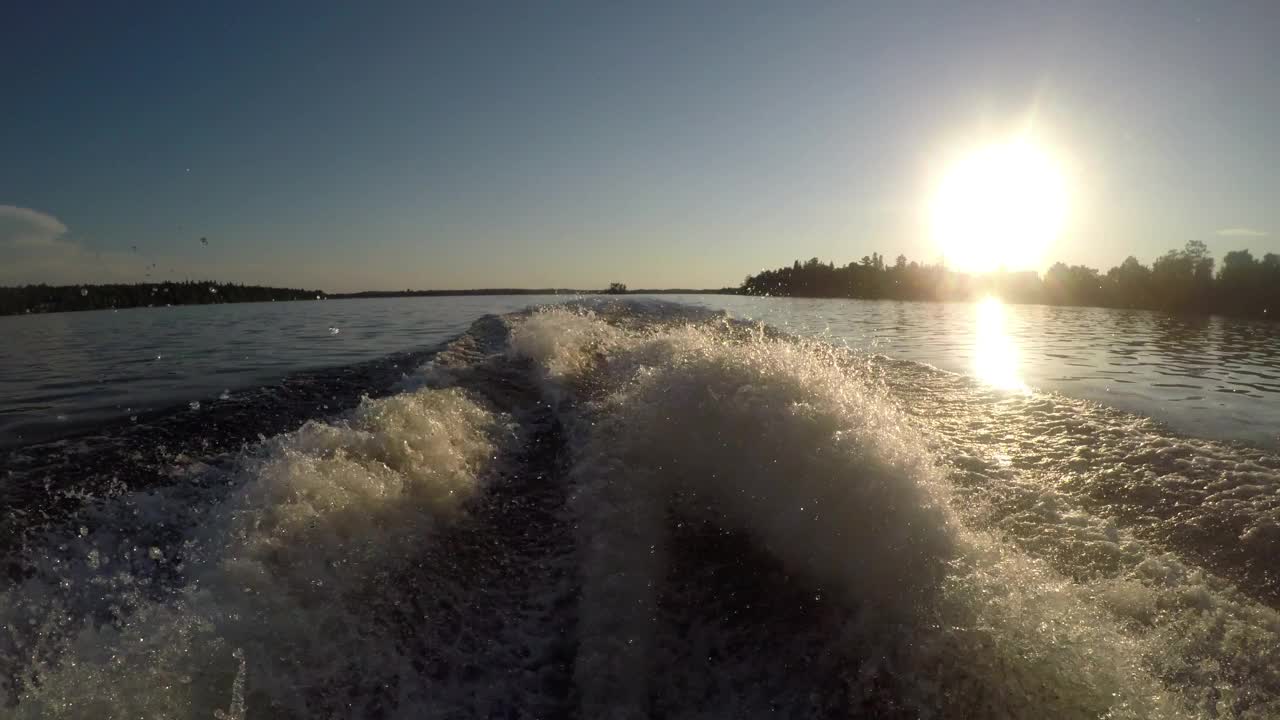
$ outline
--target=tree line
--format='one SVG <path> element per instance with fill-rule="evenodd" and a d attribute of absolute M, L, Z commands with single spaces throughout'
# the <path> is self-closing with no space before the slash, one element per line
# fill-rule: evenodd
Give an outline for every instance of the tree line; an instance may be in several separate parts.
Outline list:
<path fill-rule="evenodd" d="M 0 315 L 173 305 L 276 301 L 318 299 L 326 294 L 317 290 L 281 288 L 203 281 L 91 285 L 29 285 L 17 287 L 0 287 Z"/>
<path fill-rule="evenodd" d="M 746 277 L 739 291 L 752 295 L 913 300 L 965 300 L 991 293 L 1011 302 L 1216 313 L 1273 318 L 1280 314 L 1280 254 L 1268 253 L 1258 260 L 1246 249 L 1226 253 L 1219 268 L 1203 242 L 1191 240 L 1183 249 L 1170 250 L 1146 266 L 1132 256 L 1105 272 L 1081 265 L 1055 264 L 1042 276 L 1034 272 L 1002 272 L 974 275 L 952 271 L 941 264 L 923 265 L 899 255 L 891 266 L 877 252 L 841 267 L 814 259 Z"/>
<path fill-rule="evenodd" d="M 491 295 L 549 295 L 710 293 L 735 294 L 738 288 L 629 290 L 624 283 L 613 283 L 605 290 L 589 290 L 558 288 L 496 288 L 445 290 L 369 291 L 349 293 L 328 293 L 318 290 L 267 287 L 205 281 L 94 285 L 30 285 L 18 287 L 0 287 L 0 315 L 195 304 L 207 304 L 321 299 L 341 299 Z"/>

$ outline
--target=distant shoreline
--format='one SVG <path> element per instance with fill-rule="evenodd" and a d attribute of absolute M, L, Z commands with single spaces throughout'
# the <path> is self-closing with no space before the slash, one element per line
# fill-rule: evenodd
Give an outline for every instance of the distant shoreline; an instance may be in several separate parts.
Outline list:
<path fill-rule="evenodd" d="M 365 291 L 349 293 L 329 293 L 319 290 L 242 285 L 204 281 L 95 285 L 34 285 L 0 288 L 0 316 L 190 305 L 228 304 L 254 302 L 276 302 L 411 297 L 533 295 L 739 294 L 738 288 L 704 289 L 643 289 L 616 291 L 563 288 L 489 288 L 452 290 Z"/>
<path fill-rule="evenodd" d="M 496 288 L 492 289 L 397 291 L 366 291 L 354 293 L 338 293 L 325 295 L 330 299 L 343 299 L 397 297 L 442 296 L 527 295 L 631 295 L 654 294 L 742 294 L 738 288 L 709 289 L 639 289 L 616 292 L 605 290 L 589 290 L 558 288 L 530 289 Z"/>
<path fill-rule="evenodd" d="M 1056 263 L 1042 276 L 1034 271 L 971 273 L 955 271 L 940 263 L 933 265 L 910 262 L 901 254 L 891 266 L 877 252 L 842 266 L 816 258 L 747 276 L 740 289 L 743 295 L 927 301 L 969 301 L 990 295 L 1015 304 L 1152 310 L 1176 314 L 1214 315 L 1248 317 L 1273 321 L 1280 320 L 1280 254 L 1266 253 L 1259 261 L 1247 250 L 1227 251 L 1215 273 L 1216 263 L 1203 242 L 1189 241 L 1184 248 L 1167 251 L 1147 267 L 1132 256 L 1104 273 L 1086 266 Z"/>

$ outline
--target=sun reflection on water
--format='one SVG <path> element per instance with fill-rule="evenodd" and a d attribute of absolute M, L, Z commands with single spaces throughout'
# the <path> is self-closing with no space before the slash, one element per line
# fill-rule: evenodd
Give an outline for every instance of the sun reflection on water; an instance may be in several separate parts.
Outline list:
<path fill-rule="evenodd" d="M 988 297 L 975 305 L 976 320 L 975 327 L 974 370 L 977 377 L 984 382 L 999 389 L 1024 391 L 1029 389 L 1020 376 L 1020 356 L 1018 346 L 1005 328 L 1005 305 L 996 297 Z"/>

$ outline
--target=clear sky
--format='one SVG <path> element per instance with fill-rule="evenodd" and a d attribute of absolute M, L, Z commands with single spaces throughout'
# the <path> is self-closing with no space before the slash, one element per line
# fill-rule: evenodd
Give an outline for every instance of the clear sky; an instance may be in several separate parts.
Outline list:
<path fill-rule="evenodd" d="M 1060 159 L 1071 194 L 1067 226 L 1045 258 L 1109 268 L 1131 253 L 1146 261 L 1191 239 L 1203 240 L 1218 258 L 1229 249 L 1280 250 L 1280 2 L 631 3 L 363 3 L 314 0 L 297 3 L 26 3 L 6 9 L 0 30 L 0 284 L 196 278 L 344 290 L 500 286 L 600 287 L 613 280 L 646 287 L 737 285 L 747 273 L 816 255 L 842 264 L 874 251 L 934 262 L 924 209 L 941 164 L 958 149 L 1028 127 Z"/>

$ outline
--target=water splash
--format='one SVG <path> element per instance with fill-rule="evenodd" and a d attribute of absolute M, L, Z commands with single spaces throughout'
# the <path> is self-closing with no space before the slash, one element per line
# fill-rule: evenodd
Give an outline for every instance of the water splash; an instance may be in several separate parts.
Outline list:
<path fill-rule="evenodd" d="M 226 711 L 219 709 L 214 709 L 214 716 L 216 720 L 245 720 L 246 712 L 244 693 L 245 685 L 246 662 L 243 649 L 238 648 L 231 653 L 238 662 L 238 667 L 231 691 L 231 699 L 229 707 Z"/>
<path fill-rule="evenodd" d="M 1270 543 L 1267 497 L 1276 475 L 1266 459 L 1204 442 L 1188 449 L 1139 418 L 1033 393 L 1010 393 L 940 371 L 784 337 L 774 330 L 660 304 L 602 303 L 484 320 L 405 382 L 404 391 L 328 423 L 313 422 L 226 461 L 174 460 L 171 486 L 102 496 L 62 532 L 30 537 L 31 578 L 0 594 L 0 626 L 11 629 L 0 654 L 15 717 L 479 716 L 564 714 L 572 701 L 582 716 L 744 717 L 758 715 L 916 717 L 1273 717 L 1280 708 L 1280 623 L 1273 609 L 1158 537 L 1165 529 L 1154 513 L 1194 497 L 1205 528 L 1172 524 L 1200 537 L 1237 515 L 1251 517 L 1229 541 L 1263 559 Z"/>
<path fill-rule="evenodd" d="M 404 673 L 405 653 L 392 633 L 376 631 L 381 616 L 393 610 L 397 574 L 411 568 L 431 536 L 461 515 L 463 504 L 475 496 L 495 457 L 513 438 L 503 419 L 454 389 L 427 389 L 363 403 L 352 415 L 334 424 L 310 423 L 294 433 L 267 440 L 258 451 L 243 458 L 232 488 L 199 475 L 162 493 L 130 493 L 102 510 L 94 523 L 105 531 L 77 535 L 84 559 L 70 566 L 55 555 L 40 566 L 63 590 L 52 593 L 40 578 L 0 595 L 0 622 L 31 629 L 14 638 L 26 657 L 16 681 L 16 717 L 194 717 L 229 707 L 223 716 L 242 717 L 253 698 L 301 717 L 324 707 L 352 709 L 352 682 L 369 689 L 362 702 L 378 704 L 379 689 Z M 172 528 L 188 523 L 189 535 L 175 545 L 137 548 L 138 537 L 114 537 L 114 528 L 135 513 Z M 229 647 L 239 648 L 235 668 L 225 663 Z"/>

